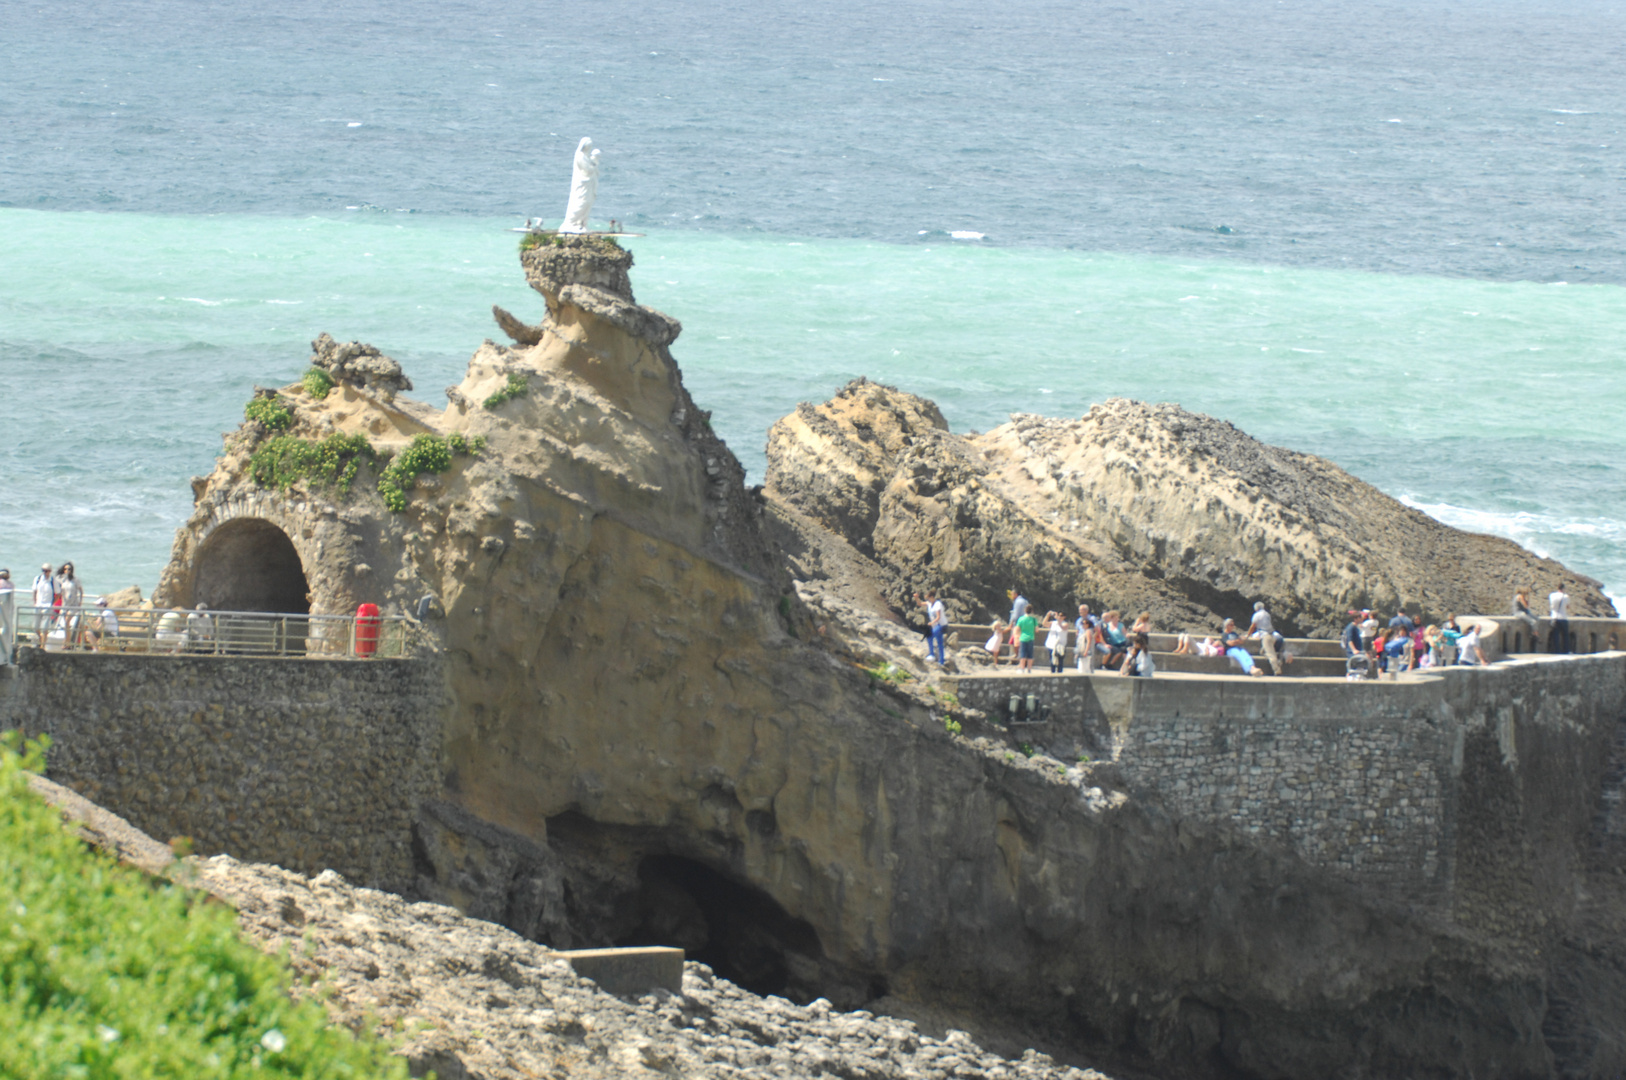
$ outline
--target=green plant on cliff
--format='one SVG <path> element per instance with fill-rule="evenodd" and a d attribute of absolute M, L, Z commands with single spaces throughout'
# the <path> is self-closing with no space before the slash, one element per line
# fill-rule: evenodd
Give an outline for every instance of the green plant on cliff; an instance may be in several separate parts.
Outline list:
<path fill-rule="evenodd" d="M 864 668 L 867 674 L 874 680 L 885 683 L 900 684 L 909 680 L 914 677 L 909 672 L 893 662 L 885 662 L 872 668 Z"/>
<path fill-rule="evenodd" d="M 528 232 L 521 236 L 519 243 L 519 250 L 523 252 L 531 250 L 540 246 L 544 243 L 545 239 L 543 234 L 535 232 Z"/>
<path fill-rule="evenodd" d="M 291 976 L 283 964 L 238 937 L 233 912 L 171 882 L 158 882 L 87 847 L 64 827 L 57 812 L 27 790 L 26 772 L 43 768 L 44 741 L 22 747 L 16 733 L 0 734 L 0 1032 L 0 1076 L 105 1079 L 144 1077 L 273 1078 L 406 1078 L 406 1062 L 375 1040 L 330 1027 L 319 1003 L 290 999 Z"/>
<path fill-rule="evenodd" d="M 274 395 L 253 397 L 245 406 L 244 415 L 246 419 L 257 421 L 272 431 L 285 430 L 290 427 L 292 419 L 292 411 L 283 399 Z"/>
<path fill-rule="evenodd" d="M 425 433 L 416 435 L 410 444 L 392 459 L 379 478 L 378 489 L 386 504 L 393 512 L 404 512 L 407 508 L 407 492 L 419 475 L 443 473 L 450 469 L 454 455 L 465 455 L 477 453 L 484 447 L 484 439 L 480 437 L 470 440 L 457 433 L 443 438 Z"/>
<path fill-rule="evenodd" d="M 287 492 L 297 481 L 304 480 L 313 488 L 332 490 L 341 496 L 347 494 L 362 462 L 374 458 L 374 450 L 364 435 L 332 434 L 318 442 L 284 435 L 267 440 L 254 450 L 250 460 L 251 475 L 258 485 Z"/>
<path fill-rule="evenodd" d="M 943 719 L 946 732 L 951 735 L 960 735 L 963 730 L 962 724 L 952 716 L 947 716 Z"/>
<path fill-rule="evenodd" d="M 506 385 L 486 398 L 482 404 L 486 410 L 492 410 L 512 399 L 528 394 L 529 386 L 524 377 L 516 373 L 510 373 L 507 377 Z"/>
<path fill-rule="evenodd" d="M 324 400 L 335 384 L 328 372 L 320 368 L 310 367 L 301 378 L 301 383 L 309 394 L 317 400 Z"/>

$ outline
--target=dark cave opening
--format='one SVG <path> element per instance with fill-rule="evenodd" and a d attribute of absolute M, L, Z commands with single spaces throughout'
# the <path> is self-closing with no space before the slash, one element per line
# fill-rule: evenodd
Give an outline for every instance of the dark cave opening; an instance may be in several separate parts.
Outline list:
<path fill-rule="evenodd" d="M 619 945 L 674 945 L 686 949 L 688 959 L 706 964 L 717 974 L 754 993 L 783 995 L 804 1003 L 816 996 L 823 950 L 816 932 L 807 922 L 793 917 L 764 892 L 733 880 L 697 861 L 675 856 L 647 856 L 638 866 L 637 926 L 615 942 Z"/>

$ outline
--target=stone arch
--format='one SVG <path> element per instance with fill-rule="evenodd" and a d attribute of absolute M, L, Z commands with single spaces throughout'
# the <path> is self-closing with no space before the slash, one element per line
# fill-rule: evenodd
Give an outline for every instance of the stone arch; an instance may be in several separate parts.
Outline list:
<path fill-rule="evenodd" d="M 212 532 L 199 549 L 193 565 L 192 602 L 204 604 L 215 610 L 306 614 L 310 612 L 309 585 L 300 554 L 290 536 L 276 524 L 263 518 L 244 516 L 227 521 Z"/>

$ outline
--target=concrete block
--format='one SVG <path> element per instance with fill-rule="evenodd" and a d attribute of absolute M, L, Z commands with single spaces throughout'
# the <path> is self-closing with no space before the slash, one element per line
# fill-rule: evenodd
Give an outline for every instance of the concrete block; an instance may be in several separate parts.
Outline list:
<path fill-rule="evenodd" d="M 569 963 L 577 974 L 593 980 L 606 992 L 619 995 L 637 995 L 659 988 L 675 993 L 681 993 L 683 965 L 685 954 L 681 948 L 651 946 L 567 951 L 558 954 Z"/>

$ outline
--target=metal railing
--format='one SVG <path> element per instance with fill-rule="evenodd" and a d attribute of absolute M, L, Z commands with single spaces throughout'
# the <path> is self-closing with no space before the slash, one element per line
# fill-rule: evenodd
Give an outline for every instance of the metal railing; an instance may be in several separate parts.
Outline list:
<path fill-rule="evenodd" d="M 16 604 L 10 625 L 15 635 L 14 647 L 42 647 L 47 651 L 81 651 L 209 656 L 243 656 L 351 659 L 398 658 L 407 655 L 413 621 L 403 616 L 347 616 L 253 612 L 110 608 L 87 606 L 69 609 Z"/>

